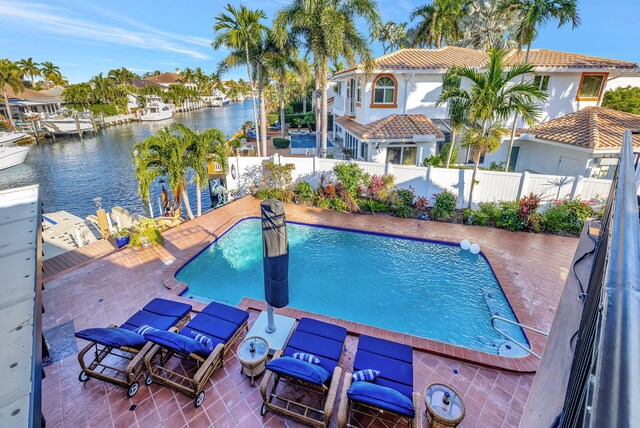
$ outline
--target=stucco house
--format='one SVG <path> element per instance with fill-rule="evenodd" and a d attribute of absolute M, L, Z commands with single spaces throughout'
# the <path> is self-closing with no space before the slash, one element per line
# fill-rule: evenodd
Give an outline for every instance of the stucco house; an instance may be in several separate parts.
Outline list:
<path fill-rule="evenodd" d="M 514 142 L 514 171 L 519 172 L 527 171 L 536 173 L 569 176 L 580 176 L 598 178 L 613 178 L 625 131 L 640 129 L 640 115 L 621 112 L 602 107 L 588 107 L 579 111 L 542 123 L 531 128 L 518 130 L 518 137 Z M 640 147 L 640 135 L 634 137 L 634 146 Z M 489 161 L 494 158 L 495 153 L 487 156 Z"/>
<path fill-rule="evenodd" d="M 470 66 L 481 69 L 487 64 L 488 56 L 486 52 L 457 47 L 448 46 L 437 49 L 402 49 L 377 58 L 373 72 L 367 73 L 361 65 L 341 71 L 332 78 L 336 90 L 332 112 L 334 116 L 334 138 L 343 142 L 344 147 L 352 150 L 356 157 L 369 161 L 398 162 L 397 150 L 406 148 L 410 151 L 417 150 L 418 140 L 436 140 L 435 148 L 425 145 L 415 159 L 416 164 L 420 164 L 424 158 L 439 151 L 445 141 L 449 140 L 451 132 L 448 121 L 447 105 L 435 106 L 441 92 L 443 75 L 452 67 Z M 637 63 L 543 49 L 532 49 L 528 61 L 535 66 L 536 74 L 524 77 L 531 79 L 550 95 L 542 107 L 541 123 L 587 108 L 600 106 L 604 91 L 609 88 L 630 85 L 640 86 L 640 79 Z M 385 134 L 386 139 L 364 140 L 354 131 L 359 126 L 366 126 L 393 115 L 421 115 L 424 121 L 430 121 L 443 133 L 444 139 L 432 133 L 428 136 L 416 134 L 414 139 L 397 138 L 392 134 Z M 500 151 L 482 161 L 487 167 L 491 161 L 505 161 L 509 144 L 503 144 Z M 507 66 L 524 62 L 524 52 L 510 51 L 507 56 Z M 469 160 L 467 150 L 460 150 L 457 162 L 464 163 Z M 509 126 L 513 124 L 512 119 L 504 125 Z M 405 156 L 400 156 L 400 162 L 404 162 Z M 524 123 L 518 123 L 517 127 L 523 127 Z M 389 146 L 395 149 L 388 151 Z M 471 83 L 463 81 L 463 85 Z"/>

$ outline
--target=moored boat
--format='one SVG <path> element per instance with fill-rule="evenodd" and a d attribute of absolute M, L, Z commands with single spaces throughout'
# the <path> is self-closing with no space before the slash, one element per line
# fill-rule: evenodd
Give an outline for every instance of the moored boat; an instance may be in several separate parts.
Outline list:
<path fill-rule="evenodd" d="M 165 104 L 159 96 L 146 96 L 146 106 L 140 118 L 143 121 L 159 121 L 169 119 L 173 117 L 174 112 L 173 108 L 169 105 Z"/>
<path fill-rule="evenodd" d="M 30 147 L 18 146 L 14 146 L 12 147 L 0 147 L 0 170 L 6 169 L 23 163 L 26 157 Z"/>
<path fill-rule="evenodd" d="M 90 112 L 73 112 L 66 109 L 62 109 L 57 112 L 44 118 L 40 121 L 47 131 L 57 135 L 76 134 L 79 132 L 85 132 L 92 131 L 94 128 Z"/>
<path fill-rule="evenodd" d="M 23 132 L 5 131 L 0 131 L 0 147 L 14 146 L 16 142 L 22 139 L 27 137 L 27 134 Z"/>

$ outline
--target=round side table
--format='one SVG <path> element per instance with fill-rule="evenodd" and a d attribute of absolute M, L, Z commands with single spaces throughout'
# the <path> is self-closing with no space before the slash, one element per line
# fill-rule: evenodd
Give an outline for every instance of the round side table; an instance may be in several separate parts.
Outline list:
<path fill-rule="evenodd" d="M 254 336 L 245 339 L 239 346 L 237 351 L 237 355 L 242 367 L 242 372 L 251 378 L 251 386 L 255 386 L 254 378 L 262 373 L 265 369 L 266 361 L 269 351 L 269 346 L 266 340 L 260 337 Z"/>
<path fill-rule="evenodd" d="M 465 413 L 465 409 L 459 394 L 451 387 L 439 383 L 435 383 L 428 386 L 425 391 L 425 395 L 427 411 L 427 419 L 432 428 L 444 428 L 455 427 L 464 419 Z"/>

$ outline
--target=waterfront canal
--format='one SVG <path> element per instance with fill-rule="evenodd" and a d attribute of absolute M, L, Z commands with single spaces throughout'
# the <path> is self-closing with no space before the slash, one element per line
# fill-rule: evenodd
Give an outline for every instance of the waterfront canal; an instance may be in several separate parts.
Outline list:
<path fill-rule="evenodd" d="M 253 117 L 251 101 L 239 102 L 224 108 L 208 108 L 201 110 L 176 114 L 173 119 L 159 122 L 137 122 L 107 128 L 94 136 L 88 133 L 82 141 L 78 137 L 58 138 L 55 143 L 50 138 L 38 145 L 33 143 L 24 164 L 0 171 L 0 190 L 34 184 L 41 184 L 45 212 L 64 210 L 83 218 L 96 212 L 93 197 L 102 196 L 103 206 L 108 210 L 117 205 L 125 208 L 131 212 L 148 214 L 148 206 L 144 204 L 138 194 L 132 159 L 132 146 L 172 122 L 180 122 L 194 129 L 218 128 L 227 135 L 232 134 Z M 156 184 L 152 189 L 153 213 L 158 214 L 157 198 L 160 194 L 161 187 Z M 195 214 L 195 185 L 189 184 L 189 191 L 191 206 Z M 203 193 L 203 210 L 211 206 L 207 189 Z"/>

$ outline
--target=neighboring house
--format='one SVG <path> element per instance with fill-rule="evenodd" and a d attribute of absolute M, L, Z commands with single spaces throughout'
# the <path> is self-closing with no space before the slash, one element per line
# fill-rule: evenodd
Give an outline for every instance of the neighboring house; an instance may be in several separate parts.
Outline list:
<path fill-rule="evenodd" d="M 588 107 L 579 111 L 554 119 L 531 128 L 518 130 L 519 137 L 514 141 L 514 170 L 518 172 L 528 171 L 537 173 L 567 176 L 580 176 L 599 178 L 612 178 L 614 173 L 622 144 L 624 131 L 632 129 L 640 129 L 640 116 L 601 107 Z M 634 137 L 634 146 L 640 147 L 640 135 Z M 493 154 L 489 154 L 489 162 L 493 158 Z"/>
<path fill-rule="evenodd" d="M 448 124 L 448 110 L 446 105 L 436 106 L 436 102 L 441 92 L 443 75 L 451 68 L 467 66 L 481 69 L 487 64 L 488 54 L 482 51 L 450 46 L 438 49 L 402 49 L 375 59 L 375 69 L 367 75 L 362 66 L 353 67 L 336 74 L 333 78 L 336 92 L 333 109 L 334 117 L 346 116 L 358 124 L 365 125 L 393 115 L 421 115 L 430 120 L 444 133 L 446 142 L 450 137 L 451 131 Z M 541 49 L 532 49 L 528 61 L 536 67 L 536 75 L 527 76 L 549 93 L 549 98 L 542 106 L 541 123 L 586 108 L 600 105 L 603 92 L 609 87 L 632 85 L 640 86 L 637 63 Z M 356 157 L 373 161 L 371 143 L 365 149 L 361 140 L 334 119 L 334 137 L 345 142 L 345 146 L 363 148 L 357 152 Z M 524 52 L 513 51 L 507 55 L 507 66 L 524 62 Z M 392 154 L 379 153 L 377 159 L 392 162 L 398 159 Z M 457 162 L 466 162 L 468 158 L 467 150 L 460 150 Z M 501 152 L 501 162 L 506 159 L 506 147 Z M 405 142 L 402 147 L 413 147 L 412 142 Z M 415 161 L 419 164 L 424 158 L 419 156 Z M 489 166 L 486 158 L 482 165 Z M 512 119 L 504 125 L 511 126 Z M 471 83 L 463 80 L 463 85 Z M 346 141 L 354 141 L 350 146 Z M 438 144 L 438 152 L 443 144 Z M 424 151 L 424 157 L 430 152 Z"/>
<path fill-rule="evenodd" d="M 166 72 L 156 76 L 150 76 L 143 79 L 149 82 L 155 83 L 161 86 L 166 89 L 173 84 L 180 84 L 187 87 L 196 88 L 197 85 L 194 83 L 183 83 L 182 77 L 180 73 Z"/>
<path fill-rule="evenodd" d="M 136 78 L 132 78 L 127 82 L 139 90 L 141 90 L 149 86 L 154 86 L 159 88 L 163 91 L 167 89 L 162 85 L 145 79 Z M 144 103 L 140 95 L 131 93 L 127 95 L 128 100 L 127 103 L 127 109 L 130 113 L 133 110 L 137 109 L 144 105 Z"/>
<path fill-rule="evenodd" d="M 7 87 L 7 94 L 13 119 L 24 120 L 32 116 L 53 113 L 62 107 L 64 101 L 56 96 L 51 95 L 43 91 L 37 91 L 25 88 L 20 92 L 16 93 L 9 87 Z M 7 116 L 7 109 L 4 104 L 4 100 L 0 95 L 0 114 Z"/>

